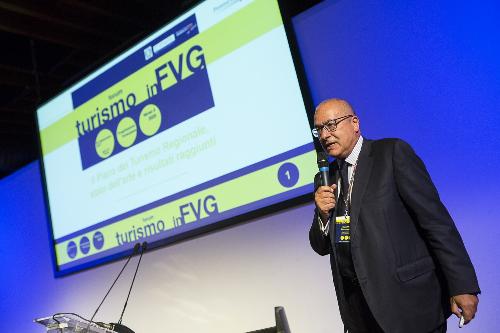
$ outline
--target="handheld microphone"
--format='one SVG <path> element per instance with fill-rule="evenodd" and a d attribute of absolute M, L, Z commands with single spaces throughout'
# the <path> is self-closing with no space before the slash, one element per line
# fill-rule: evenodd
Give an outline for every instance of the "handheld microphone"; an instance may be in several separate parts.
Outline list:
<path fill-rule="evenodd" d="M 147 248 L 147 242 L 143 242 L 140 255 L 132 281 L 129 290 L 121 315 L 117 323 L 110 323 L 110 324 L 113 328 L 114 331 L 120 333 L 135 333 L 131 329 L 126 326 L 122 324 L 122 319 L 125 311 L 128 304 L 128 302 L 134 283 L 137 274 L 141 261 L 143 255 Z"/>
<path fill-rule="evenodd" d="M 87 326 L 86 331 L 87 333 L 90 326 L 93 322 L 93 320 L 95 316 L 104 302 L 107 297 L 112 289 L 131 259 L 138 251 L 140 247 L 140 243 L 136 243 L 134 246 L 132 253 L 131 253 L 126 262 L 110 287 L 99 305 L 92 316 Z M 142 257 L 142 252 L 141 255 Z"/>
<path fill-rule="evenodd" d="M 331 185 L 329 173 L 329 164 L 328 159 L 326 153 L 322 152 L 318 152 L 317 155 L 317 162 L 321 179 L 321 185 L 325 186 L 329 186 Z"/>

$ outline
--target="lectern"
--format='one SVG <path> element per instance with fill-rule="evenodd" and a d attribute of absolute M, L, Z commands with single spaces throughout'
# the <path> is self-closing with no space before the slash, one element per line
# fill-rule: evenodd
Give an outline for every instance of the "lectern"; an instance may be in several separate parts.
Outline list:
<path fill-rule="evenodd" d="M 90 323 L 86 320 L 74 314 L 56 314 L 56 315 L 48 317 L 36 319 L 34 321 L 46 327 L 47 333 L 73 333 L 71 332 L 80 333 L 115 333 L 115 331 L 107 329 L 98 325 L 94 323 Z"/>

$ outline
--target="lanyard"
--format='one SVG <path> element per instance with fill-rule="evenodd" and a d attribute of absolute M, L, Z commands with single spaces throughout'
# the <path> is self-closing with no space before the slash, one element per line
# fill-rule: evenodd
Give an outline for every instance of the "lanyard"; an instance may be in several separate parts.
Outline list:
<path fill-rule="evenodd" d="M 346 219 L 349 214 L 351 202 L 351 199 L 354 181 L 357 165 L 358 160 L 356 160 L 355 164 L 351 167 L 353 167 L 352 171 L 351 176 L 349 179 L 348 184 L 349 188 L 347 190 L 347 196 L 345 199 L 343 195 L 343 198 L 345 210 L 345 217 Z M 346 163 L 348 162 L 343 162 Z"/>

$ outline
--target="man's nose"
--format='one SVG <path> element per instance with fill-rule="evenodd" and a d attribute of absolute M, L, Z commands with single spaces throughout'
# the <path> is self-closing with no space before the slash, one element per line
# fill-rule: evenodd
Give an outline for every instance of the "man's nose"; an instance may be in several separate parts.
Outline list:
<path fill-rule="evenodd" d="M 320 133 L 320 139 L 325 140 L 329 137 L 331 136 L 331 135 L 330 131 L 326 128 L 323 128 Z"/>

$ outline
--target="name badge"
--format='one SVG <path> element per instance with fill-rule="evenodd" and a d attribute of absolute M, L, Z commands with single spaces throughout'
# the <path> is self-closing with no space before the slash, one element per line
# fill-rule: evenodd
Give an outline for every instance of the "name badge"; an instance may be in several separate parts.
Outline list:
<path fill-rule="evenodd" d="M 349 243 L 350 241 L 350 216 L 337 216 L 336 218 L 335 229 L 335 243 Z"/>

